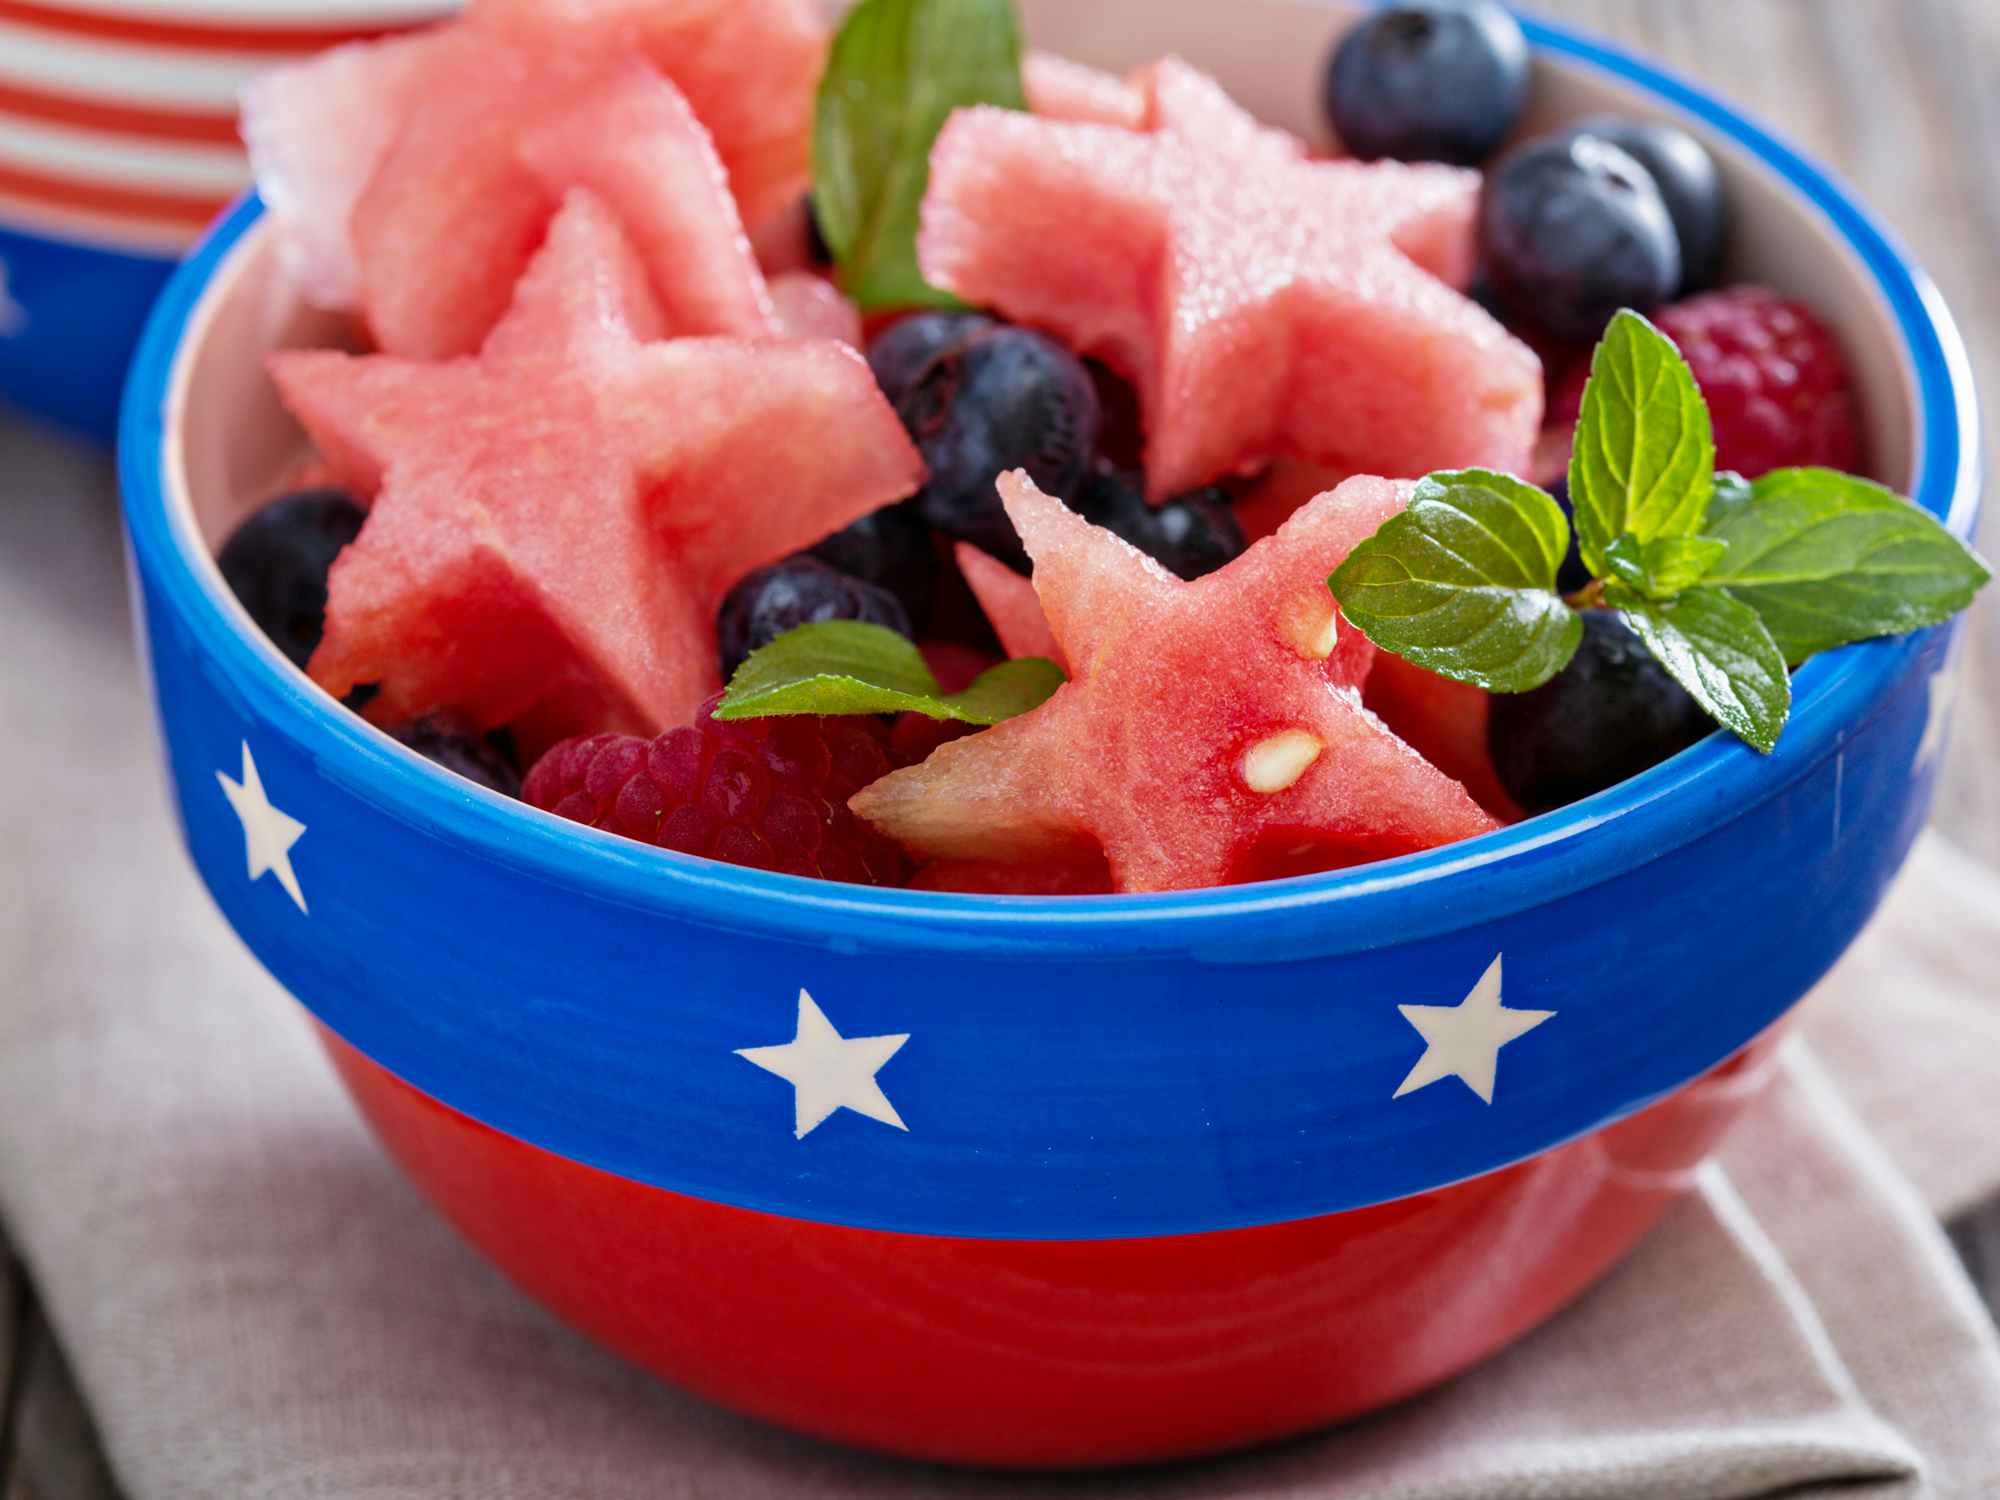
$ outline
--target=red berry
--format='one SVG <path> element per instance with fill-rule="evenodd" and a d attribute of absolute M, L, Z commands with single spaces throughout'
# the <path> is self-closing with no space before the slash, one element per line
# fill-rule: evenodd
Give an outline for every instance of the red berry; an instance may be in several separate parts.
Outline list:
<path fill-rule="evenodd" d="M 902 884 L 910 865 L 898 847 L 855 817 L 846 805 L 851 796 L 893 769 L 886 726 L 870 717 L 786 717 L 725 722 L 712 719 L 713 699 L 689 723 L 649 740 L 627 735 L 602 734 L 560 742 L 545 754 L 526 779 L 523 796 L 533 805 L 579 822 L 657 846 L 784 873 L 867 884 Z"/>
<path fill-rule="evenodd" d="M 1754 478 L 1778 468 L 1818 465 L 1848 472 L 1860 472 L 1866 458 L 1857 396 L 1846 359 L 1836 338 L 1809 307 L 1762 288 L 1740 287 L 1695 297 L 1657 313 L 1656 324 L 1679 346 L 1709 404 L 1717 443 L 1717 467 Z M 1554 403 L 1553 415 L 1574 419 L 1580 405 L 1587 368 L 1575 371 Z"/>

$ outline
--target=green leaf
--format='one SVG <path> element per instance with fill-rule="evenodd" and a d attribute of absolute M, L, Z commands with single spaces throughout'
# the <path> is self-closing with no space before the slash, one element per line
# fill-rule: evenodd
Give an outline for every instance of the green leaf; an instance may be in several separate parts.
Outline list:
<path fill-rule="evenodd" d="M 1328 582 L 1346 618 L 1375 643 L 1435 673 L 1493 691 L 1522 692 L 1544 683 L 1570 660 L 1581 638 L 1581 619 L 1555 592 L 1555 576 L 1568 547 L 1568 525 L 1553 498 L 1518 479 L 1482 471 L 1434 474 L 1420 482 L 1408 507 L 1353 550 Z"/>
<path fill-rule="evenodd" d="M 991 668 L 961 693 L 945 695 L 914 644 L 894 631 L 872 624 L 840 619 L 798 626 L 752 654 L 736 671 L 714 716 L 723 720 L 799 714 L 843 715 L 915 712 L 934 718 L 983 725 L 997 724 L 1042 704 L 1067 680 L 1054 663 L 1040 658 L 1015 659 Z"/>
<path fill-rule="evenodd" d="M 1024 109 L 1020 38 L 1012 0 L 862 0 L 849 13 L 833 42 L 818 94 L 814 140 L 814 212 L 835 259 L 841 286 L 866 310 L 917 305 L 956 306 L 958 300 L 926 284 L 917 265 L 915 242 L 933 142 L 954 109 L 981 104 Z"/>
<path fill-rule="evenodd" d="M 1743 509 L 1754 502 L 1755 496 L 1754 486 L 1740 474 L 1733 471 L 1721 471 L 1715 475 L 1715 487 L 1708 507 L 1703 530 L 1710 534 L 1716 534 L 1722 526 Z"/>
<path fill-rule="evenodd" d="M 1790 712 L 1791 692 L 1786 660 L 1754 611 L 1719 588 L 1696 587 L 1667 602 L 1652 601 L 1615 584 L 1607 590 L 1607 599 L 1672 675 L 1714 719 L 1765 754 L 1774 748 Z"/>
<path fill-rule="evenodd" d="M 1660 537 L 1643 544 L 1628 533 L 1619 537 L 1606 550 L 1605 560 L 1610 575 L 1652 599 L 1667 600 L 1700 581 L 1718 564 L 1728 550 L 1728 543 L 1709 537 Z"/>
<path fill-rule="evenodd" d="M 1798 663 L 1818 652 L 1857 640 L 1905 632 L 1941 622 L 1966 607 L 1991 575 L 1982 559 L 1929 514 L 1880 485 L 1825 469 L 1795 469 L 1772 472 L 1755 482 L 1753 503 L 1732 509 L 1710 524 L 1711 535 L 1728 543 L 1728 556 L 1707 578 L 1756 611 L 1789 661 Z"/>
<path fill-rule="evenodd" d="M 1616 315 L 1595 353 L 1575 438 L 1569 481 L 1583 560 L 1596 577 L 1609 573 L 1607 551 L 1616 539 L 1628 533 L 1642 545 L 1663 537 L 1691 536 L 1700 531 L 1713 489 L 1715 451 L 1709 414 L 1694 377 L 1672 342 L 1642 316 L 1627 310 Z"/>

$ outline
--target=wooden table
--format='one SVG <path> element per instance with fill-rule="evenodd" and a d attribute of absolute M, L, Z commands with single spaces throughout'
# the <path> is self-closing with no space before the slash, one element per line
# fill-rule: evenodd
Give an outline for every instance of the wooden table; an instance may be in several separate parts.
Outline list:
<path fill-rule="evenodd" d="M 1965 328 L 1985 391 L 2000 402 L 2000 279 L 1993 274 L 2000 237 L 2000 89 L 2000 5 L 1993 0 L 1536 0 L 1539 11 L 1625 41 L 1713 85 L 1846 174 L 1908 241 L 1939 282 Z M 0 1500 L 107 1500 L 117 1494 L 61 1358 L 29 1288 L 0 1245 Z M 2000 865 L 2000 701 L 2000 598 L 1989 597 L 1969 634 L 1968 680 L 1986 686 L 1961 693 L 1953 754 L 1940 795 L 1938 819 L 1960 843 Z M 1953 1238 L 1991 1302 L 2000 1307 L 2000 1200 L 1952 1225 Z M 1989 446 L 2000 454 L 2000 424 L 1988 420 Z M 2000 525 L 1988 527 L 1989 551 Z"/>

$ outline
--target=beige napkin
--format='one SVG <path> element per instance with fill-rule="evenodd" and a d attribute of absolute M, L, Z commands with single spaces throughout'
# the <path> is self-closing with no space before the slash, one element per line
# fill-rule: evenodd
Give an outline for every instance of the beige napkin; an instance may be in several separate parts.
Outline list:
<path fill-rule="evenodd" d="M 345 1103 L 298 1014 L 221 926 L 176 847 L 132 656 L 108 478 L 97 461 L 0 425 L 0 955 L 0 1214 L 37 1280 L 132 1500 L 658 1500 L 823 1500 L 827 1497 L 1149 1496 L 1207 1500 L 1697 1500 L 1778 1494 L 1907 1497 L 2000 1495 L 2000 1349 L 1927 1208 L 1884 1144 L 1938 1202 L 1957 1203 L 2000 1186 L 2000 1141 L 1986 1125 L 2000 1079 L 2000 1014 L 1973 966 L 2000 943 L 2000 885 L 1938 843 L 1922 849 L 1886 915 L 1817 1002 L 1811 1046 L 1786 1053 L 1772 1095 L 1687 1200 L 1612 1278 L 1542 1332 L 1452 1386 L 1365 1423 L 1242 1458 L 1130 1476 L 1053 1480 L 911 1468 L 848 1454 L 738 1420 L 654 1384 L 587 1345 L 524 1299 L 442 1227 L 381 1157 Z"/>

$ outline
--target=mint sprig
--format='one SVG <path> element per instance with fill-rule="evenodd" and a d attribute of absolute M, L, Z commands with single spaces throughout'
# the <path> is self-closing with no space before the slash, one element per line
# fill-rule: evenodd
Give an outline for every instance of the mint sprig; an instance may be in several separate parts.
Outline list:
<path fill-rule="evenodd" d="M 1524 691 L 1546 681 L 1572 657 L 1582 633 L 1581 619 L 1554 593 L 1556 575 L 1569 545 L 1569 526 L 1554 499 L 1520 480 L 1484 471 L 1434 474 L 1419 483 L 1407 509 L 1383 524 L 1369 544 L 1355 550 L 1329 582 L 1349 620 L 1378 644 L 1418 664 L 1494 691 Z"/>
<path fill-rule="evenodd" d="M 1055 664 L 1039 657 L 1006 661 L 986 671 L 961 693 L 945 694 L 914 643 L 884 626 L 837 619 L 798 626 L 755 652 L 736 670 L 713 717 L 725 720 L 788 715 L 847 715 L 913 712 L 936 718 L 989 727 L 1041 705 L 1067 680 Z"/>
<path fill-rule="evenodd" d="M 1783 469 L 1752 482 L 1716 471 L 1711 419 L 1693 375 L 1670 340 L 1637 313 L 1614 318 L 1594 357 L 1576 435 L 1570 482 L 1579 551 L 1595 581 L 1566 600 L 1557 595 L 1546 545 L 1567 546 L 1567 530 L 1551 496 L 1521 481 L 1485 474 L 1441 473 L 1422 481 L 1410 506 L 1355 549 L 1328 582 L 1347 619 L 1378 645 L 1443 676 L 1500 692 L 1532 690 L 1567 665 L 1582 636 L 1575 609 L 1615 608 L 1664 667 L 1715 720 L 1766 754 L 1775 747 L 1791 708 L 1788 670 L 1825 649 L 1940 623 L 1966 607 L 1991 576 L 1984 561 L 1928 513 L 1878 484 L 1825 469 Z"/>
<path fill-rule="evenodd" d="M 979 103 L 1024 109 L 1020 37 L 1012 0 L 862 0 L 848 14 L 833 41 L 817 97 L 813 146 L 814 212 L 834 259 L 840 284 L 864 311 L 915 306 L 959 306 L 957 299 L 925 283 L 918 266 L 915 244 L 932 145 L 951 112 Z"/>

